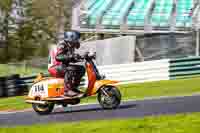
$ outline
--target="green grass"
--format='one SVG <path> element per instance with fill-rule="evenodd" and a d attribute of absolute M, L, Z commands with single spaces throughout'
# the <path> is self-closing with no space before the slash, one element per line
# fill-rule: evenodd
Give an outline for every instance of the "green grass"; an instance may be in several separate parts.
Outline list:
<path fill-rule="evenodd" d="M 43 72 L 47 71 L 47 69 L 37 68 L 30 67 L 24 66 L 19 67 L 11 65 L 4 64 L 0 64 L 0 76 L 5 76 L 13 74 L 20 74 L 20 76 L 29 75 L 38 74 L 39 72 Z"/>
<path fill-rule="evenodd" d="M 198 93 L 200 94 L 200 78 L 191 78 L 187 79 L 181 79 L 177 80 L 161 81 L 151 82 L 141 83 L 131 84 L 119 86 L 121 92 L 123 97 L 123 100 L 134 99 L 142 99 L 148 97 L 148 98 L 151 97 L 170 96 L 179 96 L 190 95 Z M 92 97 L 92 98 L 85 99 L 85 101 L 91 101 L 91 102 L 96 100 L 96 97 Z"/>
<path fill-rule="evenodd" d="M 21 126 L 10 128 L 0 128 L 0 132 L 3 133 L 56 133 L 67 133 L 65 132 L 74 133 L 127 133 L 199 133 L 200 129 L 200 113 L 194 113 L 190 114 L 180 114 L 176 115 L 156 116 L 133 119 L 123 119 L 111 120 L 91 121 L 87 121 L 68 123 L 61 123 L 41 124 L 29 126 Z"/>
<path fill-rule="evenodd" d="M 133 84 L 119 86 L 120 90 L 121 91 L 123 100 L 134 99 L 142 99 L 148 97 L 170 96 L 177 96 L 190 95 L 199 93 L 200 95 L 200 78 L 191 78 L 189 79 L 173 80 L 167 81 L 151 82 L 147 83 Z M 24 103 L 24 98 L 22 97 L 14 97 L 12 98 L 6 98 L 0 99 L 0 110 L 18 110 L 25 109 L 31 107 L 29 104 Z M 82 103 L 86 103 L 97 102 L 96 97 L 90 97 L 82 100 Z"/>
<path fill-rule="evenodd" d="M 18 97 L 2 98 L 0 100 L 0 111 L 5 110 L 11 111 L 20 110 L 24 109 L 31 108 L 31 105 L 30 104 L 26 104 L 24 100 L 24 97 L 22 96 L 18 96 Z"/>

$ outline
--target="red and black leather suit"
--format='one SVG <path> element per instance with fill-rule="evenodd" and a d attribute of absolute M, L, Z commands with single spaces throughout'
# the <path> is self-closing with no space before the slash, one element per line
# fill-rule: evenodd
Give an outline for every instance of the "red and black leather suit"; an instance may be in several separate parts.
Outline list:
<path fill-rule="evenodd" d="M 70 90 L 77 92 L 78 91 L 77 88 L 79 86 L 81 79 L 84 75 L 85 74 L 85 70 L 84 66 L 75 64 L 76 63 L 82 61 L 81 58 L 81 56 L 77 54 L 75 54 L 75 48 L 79 48 L 80 46 L 80 44 L 72 44 L 68 42 L 65 41 L 59 44 L 58 45 L 58 51 L 56 57 L 55 56 L 56 61 L 61 62 L 61 64 L 57 65 L 54 66 L 49 69 L 50 74 L 52 73 L 50 72 L 56 73 L 56 77 L 64 77 L 64 82 L 65 92 L 67 92 Z M 78 43 L 77 41 L 76 43 Z"/>

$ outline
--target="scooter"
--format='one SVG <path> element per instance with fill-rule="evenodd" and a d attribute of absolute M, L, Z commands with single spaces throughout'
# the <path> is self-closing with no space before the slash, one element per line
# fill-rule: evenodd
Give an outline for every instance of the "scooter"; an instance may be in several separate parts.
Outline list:
<path fill-rule="evenodd" d="M 85 62 L 85 66 L 87 74 L 88 80 L 88 86 L 82 97 L 68 97 L 64 96 L 64 79 L 60 78 L 50 77 L 43 77 L 40 73 L 35 80 L 29 91 L 28 95 L 26 98 L 26 103 L 28 103 L 32 104 L 32 107 L 34 111 L 41 115 L 44 115 L 49 114 L 53 111 L 54 107 L 55 104 L 60 105 L 64 106 L 62 107 L 67 107 L 67 105 L 75 105 L 80 103 L 81 99 L 92 96 L 97 95 L 97 99 L 99 103 L 103 109 L 115 109 L 120 105 L 121 99 L 121 94 L 117 86 L 115 85 L 119 82 L 105 79 L 105 76 L 100 75 L 100 74 L 93 60 L 94 58 L 95 60 L 95 55 L 89 55 L 89 52 L 83 59 Z"/>

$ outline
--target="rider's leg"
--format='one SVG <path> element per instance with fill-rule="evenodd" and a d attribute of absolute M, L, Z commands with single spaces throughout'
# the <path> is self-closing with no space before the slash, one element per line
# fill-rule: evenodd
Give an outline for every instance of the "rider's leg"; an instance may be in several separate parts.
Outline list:
<path fill-rule="evenodd" d="M 66 71 L 64 78 L 64 95 L 66 96 L 73 97 L 78 95 L 79 94 L 73 91 L 72 90 L 73 86 L 71 78 L 71 76 L 70 72 Z"/>
<path fill-rule="evenodd" d="M 76 65 L 72 66 L 76 68 L 75 69 L 73 76 L 74 76 L 73 89 L 75 91 L 79 93 L 81 93 L 78 89 L 79 84 L 80 86 L 81 78 L 84 76 L 85 72 L 85 67 L 84 67 L 80 65 Z"/>
<path fill-rule="evenodd" d="M 77 93 L 73 91 L 72 92 L 73 86 L 73 84 L 71 79 L 73 76 L 69 73 L 71 72 L 66 70 L 66 66 L 62 65 L 57 65 L 59 66 L 54 66 L 48 69 L 49 72 L 51 76 L 56 77 L 63 78 L 64 76 L 64 95 L 70 97 L 76 96 L 79 94 Z"/>
<path fill-rule="evenodd" d="M 56 77 L 57 73 L 56 66 L 53 66 L 49 68 L 48 71 L 49 73 L 52 77 Z"/>
<path fill-rule="evenodd" d="M 48 69 L 49 73 L 52 77 L 60 77 L 58 78 L 63 77 L 64 77 L 64 75 L 65 73 L 62 65 L 55 65 L 53 66 Z"/>

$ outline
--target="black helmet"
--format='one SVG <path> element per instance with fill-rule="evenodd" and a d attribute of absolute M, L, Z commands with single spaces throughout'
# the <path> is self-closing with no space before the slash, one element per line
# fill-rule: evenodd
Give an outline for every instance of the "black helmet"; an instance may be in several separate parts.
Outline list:
<path fill-rule="evenodd" d="M 79 40 L 81 36 L 80 32 L 76 31 L 66 31 L 68 32 L 64 32 L 64 39 L 65 41 L 74 43 L 79 42 Z"/>

